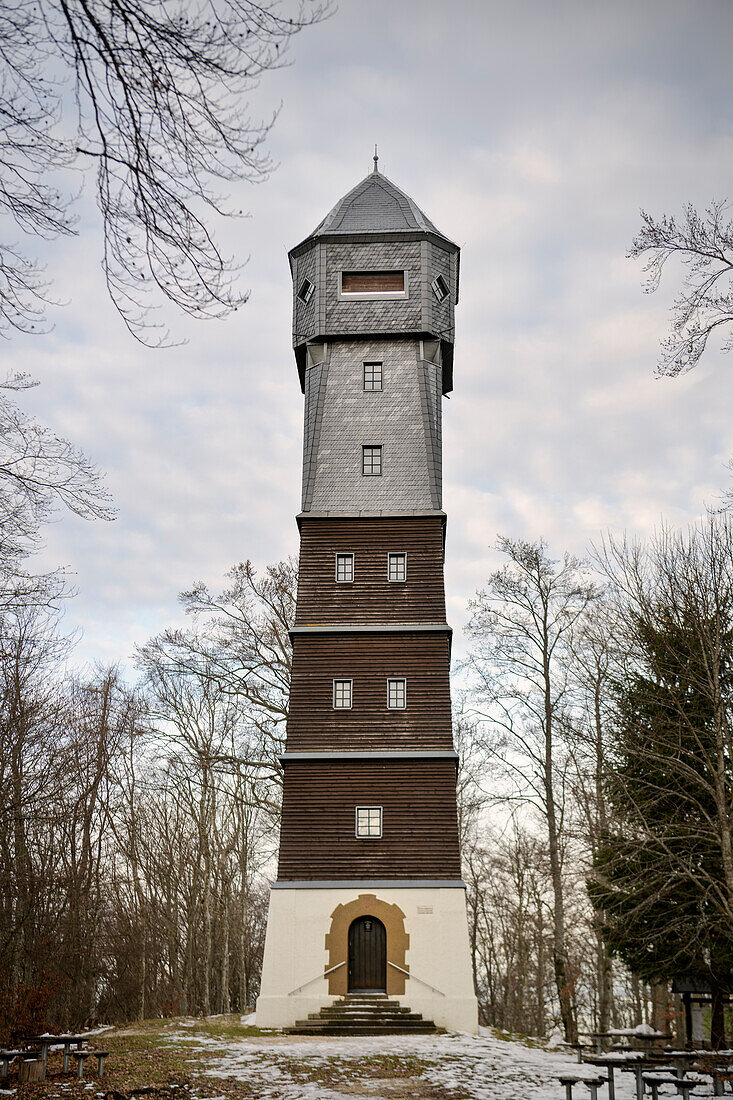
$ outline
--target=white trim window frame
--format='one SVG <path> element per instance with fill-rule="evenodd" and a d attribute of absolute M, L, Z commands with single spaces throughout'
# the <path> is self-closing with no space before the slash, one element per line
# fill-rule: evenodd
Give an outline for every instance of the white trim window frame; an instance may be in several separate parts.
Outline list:
<path fill-rule="evenodd" d="M 387 578 L 390 583 L 401 583 L 406 582 L 407 574 L 407 552 L 388 552 L 387 559 Z"/>
<path fill-rule="evenodd" d="M 351 271 L 338 271 L 338 296 L 340 301 L 403 300 L 409 298 L 408 269 L 389 269 L 389 273 L 401 272 L 403 276 L 403 290 L 399 291 L 343 291 L 342 287 L 344 274 L 352 274 Z M 370 274 L 366 270 L 352 273 L 365 274 Z M 385 269 L 375 269 L 374 274 L 380 273 Z"/>
<path fill-rule="evenodd" d="M 391 710 L 406 710 L 406 702 L 407 682 L 405 678 L 388 678 L 387 683 L 387 708 Z"/>
<path fill-rule="evenodd" d="M 380 839 L 383 834 L 383 806 L 355 806 L 355 836 L 359 839 Z"/>
<path fill-rule="evenodd" d="M 332 705 L 334 710 L 352 709 L 353 705 L 353 679 L 349 678 L 333 678 L 333 685 Z"/>
<path fill-rule="evenodd" d="M 383 470 L 383 445 L 370 444 L 372 445 L 362 445 L 362 476 L 369 477 L 382 476 Z"/>
<path fill-rule="evenodd" d="M 364 392 L 383 392 L 383 361 L 367 360 L 362 363 L 363 369 L 362 376 L 363 388 Z M 378 367 L 378 371 L 374 370 Z"/>
<path fill-rule="evenodd" d="M 335 555 L 335 571 L 334 576 L 336 582 L 341 584 L 348 583 L 353 583 L 354 579 L 355 563 L 355 554 L 352 552 L 337 552 Z"/>

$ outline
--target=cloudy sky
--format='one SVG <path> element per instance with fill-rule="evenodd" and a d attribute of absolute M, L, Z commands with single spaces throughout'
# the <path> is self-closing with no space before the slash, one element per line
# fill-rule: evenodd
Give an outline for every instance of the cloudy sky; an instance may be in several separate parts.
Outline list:
<path fill-rule="evenodd" d="M 176 593 L 201 578 L 217 588 L 231 564 L 248 557 L 261 565 L 296 552 L 303 408 L 290 341 L 290 287 L 286 254 L 371 167 L 372 143 L 379 142 L 381 168 L 463 249 L 454 392 L 444 408 L 444 504 L 450 519 L 446 578 L 451 622 L 460 632 L 468 599 L 496 561 L 488 550 L 498 534 L 547 539 L 553 550 L 580 552 L 604 529 L 645 534 L 661 520 L 687 523 L 720 498 L 731 480 L 725 464 L 733 451 L 733 363 L 713 346 L 698 370 L 676 381 L 654 379 L 654 366 L 680 271 L 671 268 L 658 294 L 644 295 L 640 264 L 624 258 L 644 207 L 657 215 L 731 196 L 733 172 L 733 7 L 728 0 L 512 0 L 341 0 L 332 19 L 301 34 L 291 47 L 291 66 L 268 75 L 254 98 L 255 112 L 283 105 L 268 147 L 280 166 L 268 182 L 239 189 L 233 202 L 251 213 L 247 220 L 218 226 L 219 237 L 243 259 L 250 302 L 225 322 L 180 322 L 175 333 L 187 343 L 159 352 L 135 344 L 104 296 L 100 274 L 100 231 L 92 202 L 81 198 L 79 237 L 53 247 L 48 266 L 65 305 L 54 311 L 54 333 L 2 344 L 3 366 L 30 371 L 42 384 L 22 397 L 23 408 L 81 446 L 105 471 L 119 512 L 111 525 L 63 517 L 49 528 L 43 564 L 69 566 L 79 592 L 67 612 L 67 625 L 83 629 L 79 660 L 128 663 L 135 646 L 181 618 Z"/>

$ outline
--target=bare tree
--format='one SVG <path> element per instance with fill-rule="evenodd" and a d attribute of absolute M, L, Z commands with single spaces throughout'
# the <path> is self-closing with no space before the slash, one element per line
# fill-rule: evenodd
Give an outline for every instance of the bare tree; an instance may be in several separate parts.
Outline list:
<path fill-rule="evenodd" d="M 490 802 L 490 797 L 485 787 L 487 759 L 483 740 L 477 719 L 471 713 L 471 700 L 465 692 L 453 693 L 453 735 L 454 745 L 459 757 L 456 787 L 459 837 L 462 854 L 472 850 L 482 826 L 482 814 Z"/>
<path fill-rule="evenodd" d="M 577 1027 L 573 1009 L 573 979 L 566 948 L 565 900 L 563 886 L 563 788 L 567 759 L 561 745 L 568 676 L 564 660 L 578 623 L 598 594 L 582 562 L 566 554 L 560 563 L 549 558 L 544 542 L 531 543 L 501 537 L 496 545 L 509 559 L 506 565 L 491 576 L 485 589 L 479 591 L 470 605 L 472 614 L 467 630 L 475 641 L 468 663 L 482 707 L 481 712 L 494 736 L 490 749 L 512 787 L 506 798 L 538 809 L 546 831 L 553 895 L 553 963 L 565 1037 L 574 1041 Z"/>
<path fill-rule="evenodd" d="M 247 299 L 232 286 L 232 264 L 218 249 L 202 212 L 229 213 L 216 185 L 243 179 L 258 182 L 271 171 L 271 162 L 261 148 L 272 124 L 251 119 L 246 98 L 264 73 L 280 65 L 289 39 L 303 27 L 322 18 L 325 9 L 313 0 L 296 1 L 288 8 L 271 1 L 229 0 L 200 6 L 151 0 L 19 0 L 0 11 L 0 113 L 4 120 L 0 140 L 0 213 L 21 232 L 49 239 L 76 232 L 58 174 L 71 166 L 93 165 L 97 175 L 97 200 L 104 227 L 103 269 L 111 297 L 129 330 L 140 339 L 160 343 L 165 337 L 158 322 L 146 333 L 148 310 L 167 301 L 195 317 L 221 316 Z M 0 329 L 42 329 L 47 289 L 37 265 L 9 238 L 0 247 Z"/>
<path fill-rule="evenodd" d="M 567 654 L 570 683 L 574 698 L 570 718 L 572 736 L 569 747 L 573 765 L 573 808 L 581 838 L 580 860 L 585 876 L 589 874 L 608 821 L 606 790 L 609 745 L 611 741 L 610 726 L 613 720 L 614 676 L 617 671 L 618 657 L 609 606 L 598 600 L 579 625 Z M 603 913 L 596 911 L 591 920 L 595 950 L 597 1001 L 596 1026 L 598 1031 L 605 1032 L 610 1028 L 613 1003 L 613 967 L 603 934 Z"/>
<path fill-rule="evenodd" d="M 8 395 L 36 385 L 26 375 L 12 375 L 0 384 L 0 615 L 30 605 L 51 605 L 64 592 L 64 578 L 58 573 L 35 575 L 25 569 L 27 557 L 41 545 L 41 529 L 56 507 L 62 507 L 85 519 L 112 519 L 115 513 L 98 471 L 84 455 L 70 443 L 22 412 Z"/>
<path fill-rule="evenodd" d="M 222 688 L 207 667 L 184 669 L 171 659 L 165 646 L 147 646 L 144 663 L 148 728 L 144 750 L 133 751 L 122 780 L 123 799 L 114 832 L 128 868 L 128 896 L 134 904 L 140 944 L 140 1013 L 159 1008 L 153 984 L 161 969 L 158 939 L 167 943 L 166 977 L 179 1010 L 200 1012 L 227 1011 L 233 1003 L 244 1009 L 254 979 L 249 956 L 250 910 L 263 864 L 271 857 L 274 845 L 273 828 L 279 805 L 279 788 L 260 759 L 258 735 L 247 722 L 247 701 Z"/>
<path fill-rule="evenodd" d="M 291 558 L 269 566 L 259 575 L 250 561 L 237 564 L 227 575 L 229 584 L 220 594 L 213 594 L 203 583 L 182 594 L 180 599 L 196 622 L 193 631 L 167 631 L 139 651 L 142 668 L 152 661 L 157 667 L 164 660 L 169 669 L 210 679 L 222 691 L 246 706 L 247 722 L 258 733 L 262 763 L 267 762 L 279 774 L 276 758 L 284 743 L 284 727 L 288 712 L 291 671 L 291 646 L 289 630 L 294 622 L 298 564 Z"/>
<path fill-rule="evenodd" d="M 694 368 L 704 353 L 709 337 L 719 329 L 723 338 L 723 351 L 733 348 L 733 334 L 729 331 L 733 317 L 733 224 L 728 217 L 729 203 L 713 202 L 701 215 L 691 204 L 686 205 L 682 219 L 664 215 L 658 220 L 642 210 L 642 228 L 632 242 L 629 256 L 645 256 L 646 290 L 653 293 L 658 287 L 666 264 L 673 257 L 680 259 L 685 269 L 683 288 L 673 304 L 671 334 L 662 342 L 658 368 L 659 375 L 674 376 Z"/>
<path fill-rule="evenodd" d="M 69 677 L 62 668 L 70 645 L 56 633 L 55 615 L 21 607 L 1 620 L 0 643 L 0 1041 L 12 1026 L 36 1032 L 50 1026 L 76 1027 L 101 1013 L 114 1021 L 183 1012 L 243 1011 L 257 994 L 264 938 L 268 875 L 274 858 L 280 794 L 277 754 L 280 726 L 287 709 L 289 638 L 295 572 L 292 564 L 282 563 L 258 576 L 248 564 L 233 570 L 232 587 L 215 600 L 199 586 L 194 602 L 202 604 L 195 628 L 183 636 L 156 638 L 141 653 L 146 691 L 126 689 L 113 670 L 99 670 L 87 679 Z"/>
<path fill-rule="evenodd" d="M 111 777 L 121 731 L 128 718 L 127 694 L 113 672 L 101 670 L 85 681 L 64 678 L 60 664 L 69 649 L 46 614 L 26 611 L 4 624 L 0 652 L 0 1029 L 77 1025 L 94 1015 L 105 947 L 102 925 L 108 860 L 107 827 L 111 806 Z"/>

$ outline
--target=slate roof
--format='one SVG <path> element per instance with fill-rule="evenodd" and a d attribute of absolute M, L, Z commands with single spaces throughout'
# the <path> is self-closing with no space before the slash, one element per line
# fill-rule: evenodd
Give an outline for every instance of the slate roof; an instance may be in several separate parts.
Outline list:
<path fill-rule="evenodd" d="M 427 217 L 412 199 L 378 171 L 374 170 L 340 200 L 306 240 L 322 236 L 419 231 L 431 233 L 449 241 Z"/>

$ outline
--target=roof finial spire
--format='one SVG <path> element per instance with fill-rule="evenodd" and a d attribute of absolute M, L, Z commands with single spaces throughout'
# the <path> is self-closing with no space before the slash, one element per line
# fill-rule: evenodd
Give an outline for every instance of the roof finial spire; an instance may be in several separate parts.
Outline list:
<path fill-rule="evenodd" d="M 373 156 L 374 165 L 373 172 L 378 173 L 378 161 L 379 159 L 377 145 L 375 142 L 374 151 L 374 158 Z"/>

